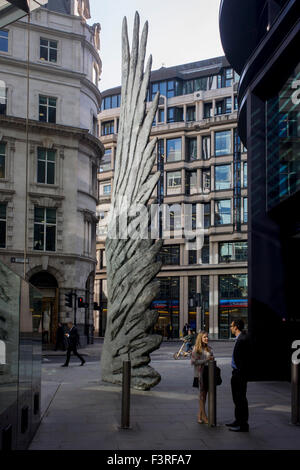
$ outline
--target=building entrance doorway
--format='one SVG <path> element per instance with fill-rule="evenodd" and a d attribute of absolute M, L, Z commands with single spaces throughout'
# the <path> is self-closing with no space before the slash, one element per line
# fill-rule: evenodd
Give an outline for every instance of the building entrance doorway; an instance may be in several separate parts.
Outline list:
<path fill-rule="evenodd" d="M 58 305 L 59 295 L 59 291 L 57 282 L 54 276 L 46 271 L 40 271 L 32 276 L 29 280 L 30 283 L 40 290 L 42 294 L 42 343 L 44 349 L 51 348 L 56 344 L 56 335 L 59 319 Z"/>

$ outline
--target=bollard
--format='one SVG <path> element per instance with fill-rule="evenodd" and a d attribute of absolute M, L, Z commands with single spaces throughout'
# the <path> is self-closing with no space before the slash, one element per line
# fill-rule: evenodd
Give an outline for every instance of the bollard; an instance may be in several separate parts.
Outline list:
<path fill-rule="evenodd" d="M 292 362 L 291 369 L 291 403 L 292 411 L 291 409 L 292 424 L 296 425 L 300 423 L 300 383 L 299 364 L 296 364 Z"/>
<path fill-rule="evenodd" d="M 121 429 L 130 429 L 130 393 L 131 371 L 131 361 L 129 360 L 127 361 L 123 361 L 123 366 L 122 389 L 122 400 L 121 421 Z"/>
<path fill-rule="evenodd" d="M 216 362 L 215 360 L 210 360 L 208 363 L 208 424 L 211 428 L 212 427 L 216 426 L 216 382 L 215 378 Z"/>

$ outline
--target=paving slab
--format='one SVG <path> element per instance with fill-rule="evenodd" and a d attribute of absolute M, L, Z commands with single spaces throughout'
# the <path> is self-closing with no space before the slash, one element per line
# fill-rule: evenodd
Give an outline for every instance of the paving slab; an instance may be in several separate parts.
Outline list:
<path fill-rule="evenodd" d="M 193 377 L 193 368 L 188 360 L 175 361 L 171 356 L 178 348 L 178 343 L 170 342 L 154 353 L 152 364 L 162 377 L 161 382 L 153 389 L 147 392 L 132 390 L 131 397 L 131 430 L 119 430 L 121 411 L 121 387 L 101 382 L 100 360 L 95 360 L 95 352 L 101 354 L 101 343 L 92 346 L 91 357 L 82 368 L 74 361 L 68 369 L 60 367 L 60 357 L 51 357 L 48 362 L 43 363 L 42 402 L 43 414 L 42 422 L 31 444 L 30 449 L 42 450 L 164 450 L 193 450 L 240 449 L 255 450 L 286 449 L 300 450 L 300 427 L 290 425 L 290 409 L 291 391 L 289 383 L 279 382 L 252 382 L 248 384 L 249 419 L 250 433 L 234 433 L 229 431 L 224 423 L 232 421 L 234 411 L 230 389 L 232 343 L 215 343 L 213 347 L 217 362 L 221 369 L 223 383 L 217 390 L 217 427 L 212 428 L 197 423 L 198 401 L 198 390 L 192 387 Z"/>

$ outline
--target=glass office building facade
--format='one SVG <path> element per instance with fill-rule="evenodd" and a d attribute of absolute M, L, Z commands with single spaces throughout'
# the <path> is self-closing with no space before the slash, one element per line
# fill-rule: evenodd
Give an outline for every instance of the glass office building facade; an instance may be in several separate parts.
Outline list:
<path fill-rule="evenodd" d="M 220 30 L 222 43 L 227 59 L 241 77 L 238 91 L 239 118 L 238 129 L 240 138 L 248 151 L 248 160 L 246 170 L 248 181 L 248 197 L 243 200 L 244 214 L 248 222 L 248 270 L 249 328 L 255 344 L 256 380 L 290 380 L 292 342 L 300 338 L 299 289 L 300 242 L 300 86 L 299 46 L 300 40 L 300 13 L 298 0 L 246 0 L 242 2 L 235 0 L 222 0 L 220 11 Z M 263 357 L 259 356 L 259 350 L 271 351 L 275 343 L 280 345 L 280 357 L 274 362 L 268 353 Z"/>
<path fill-rule="evenodd" d="M 41 380 L 41 346 L 42 332 L 41 328 L 42 308 L 42 297 L 39 291 L 10 270 L 6 265 L 0 262 L 0 398 L 0 450 L 22 450 L 27 448 L 40 422 Z"/>

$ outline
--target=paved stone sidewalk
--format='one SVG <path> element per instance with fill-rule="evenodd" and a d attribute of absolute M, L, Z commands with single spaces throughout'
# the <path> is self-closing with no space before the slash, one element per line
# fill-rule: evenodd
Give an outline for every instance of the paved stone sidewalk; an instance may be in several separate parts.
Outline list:
<path fill-rule="evenodd" d="M 154 353 L 152 363 L 162 376 L 162 381 L 154 390 L 146 392 L 132 390 L 131 401 L 131 430 L 120 430 L 121 391 L 120 387 L 102 383 L 100 379 L 100 362 L 87 362 L 84 367 L 80 367 L 78 362 L 71 362 L 69 368 L 61 368 L 59 364 L 47 363 L 43 364 L 43 385 L 42 389 L 43 417 L 42 423 L 29 449 L 43 449 L 56 450 L 60 449 L 97 450 L 133 450 L 148 449 L 152 450 L 241 449 L 262 450 L 277 449 L 300 449 L 300 427 L 290 425 L 290 384 L 277 382 L 255 383 L 248 383 L 248 396 L 250 415 L 250 433 L 231 433 L 224 424 L 233 420 L 233 409 L 230 386 L 231 367 L 230 367 L 232 344 L 227 347 L 217 343 L 213 345 L 218 364 L 221 368 L 223 383 L 218 389 L 218 410 L 217 415 L 218 427 L 212 428 L 197 423 L 197 390 L 192 388 L 193 370 L 189 360 L 174 361 L 171 356 L 179 347 L 175 344 L 169 345 Z"/>

